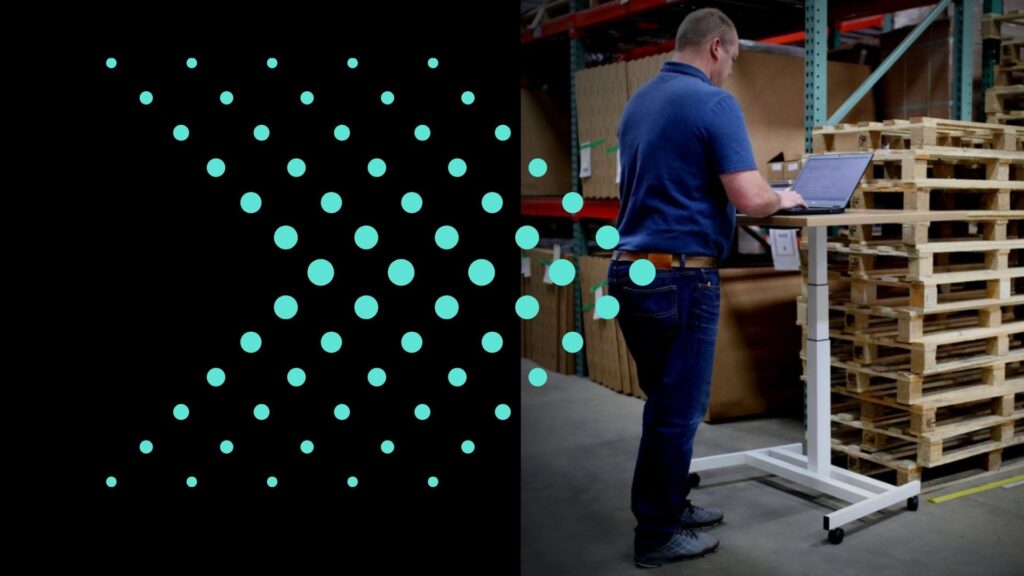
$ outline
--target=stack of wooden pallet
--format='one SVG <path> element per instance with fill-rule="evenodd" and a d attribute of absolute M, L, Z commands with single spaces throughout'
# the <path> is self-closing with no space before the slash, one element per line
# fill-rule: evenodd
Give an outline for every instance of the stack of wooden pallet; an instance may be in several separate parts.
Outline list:
<path fill-rule="evenodd" d="M 861 472 L 896 470 L 898 484 L 920 478 L 925 470 L 972 458 L 988 471 L 1000 468 L 1004 450 L 1024 443 L 1024 295 L 1024 153 L 1024 127 L 920 118 L 815 129 L 816 152 L 837 152 L 838 134 L 854 134 L 860 150 L 874 150 L 874 162 L 852 201 L 852 207 L 918 210 L 967 210 L 967 221 L 849 227 L 834 234 L 829 243 L 831 297 L 830 306 L 833 378 L 833 450 L 845 455 L 851 468 Z"/>
<path fill-rule="evenodd" d="M 994 39 L 1000 41 L 1000 57 L 995 69 L 995 85 L 987 90 L 985 96 L 985 110 L 989 122 L 1024 125 L 1024 60 L 1021 53 L 1024 48 L 1024 37 L 1010 35 L 1011 28 L 1016 28 L 1018 32 L 1024 27 L 1024 10 L 1018 10 L 1004 15 L 996 14 L 983 14 L 981 30 L 983 39 Z"/>

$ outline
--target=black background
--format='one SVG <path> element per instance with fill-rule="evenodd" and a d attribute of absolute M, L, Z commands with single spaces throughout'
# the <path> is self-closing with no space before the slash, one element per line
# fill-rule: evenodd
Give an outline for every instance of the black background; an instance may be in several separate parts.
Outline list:
<path fill-rule="evenodd" d="M 414 8 L 389 6 L 373 13 L 311 11 L 292 5 L 260 13 L 212 14 L 208 9 L 90 10 L 46 22 L 41 14 L 16 18 L 28 31 L 9 48 L 10 142 L 16 146 L 8 172 L 8 250 L 15 267 L 11 315 L 23 320 L 11 355 L 13 391 L 27 393 L 7 408 L 17 421 L 10 443 L 21 460 L 10 468 L 23 551 L 46 549 L 38 563 L 137 567 L 138 556 L 162 563 L 186 562 L 208 551 L 231 567 L 286 557 L 292 564 L 330 559 L 327 568 L 410 567 L 493 573 L 518 572 L 519 524 L 518 323 L 514 315 L 519 162 L 515 15 L 466 2 Z M 475 258 L 489 258 L 498 272 L 486 288 L 470 284 L 466 268 Z M 410 286 L 396 287 L 387 280 L 388 265 L 398 257 L 412 261 L 417 273 Z M 318 257 L 334 263 L 334 282 L 319 288 L 306 280 L 306 265 Z M 458 228 L 460 244 L 446 253 L 434 244 L 434 231 L 444 223 Z M 283 293 L 296 297 L 300 313 L 288 322 L 274 316 L 273 301 Z M 273 244 L 274 229 L 285 223 L 299 230 L 298 246 L 285 252 Z M 456 297 L 462 306 L 455 320 L 441 321 L 433 304 L 443 293 Z M 352 236 L 361 225 L 375 226 L 381 238 L 374 250 L 358 250 Z M 376 319 L 358 320 L 352 302 L 367 293 L 382 305 Z M 479 199 L 490 190 L 502 194 L 506 205 L 496 216 L 483 212 Z M 411 329 L 424 336 L 423 350 L 413 356 L 401 350 L 400 337 Z M 249 329 L 261 334 L 264 346 L 256 355 L 242 352 L 238 338 Z M 344 347 L 333 356 L 320 349 L 320 336 L 330 329 L 341 333 Z M 502 334 L 505 346 L 495 355 L 482 351 L 479 339 L 492 329 Z M 422 212 L 406 215 L 399 200 L 409 190 L 424 197 Z M 247 190 L 261 194 L 263 209 L 249 216 L 238 205 Z M 325 191 L 340 193 L 344 207 L 332 216 L 319 208 Z M 228 382 L 216 389 L 206 384 L 206 371 L 215 366 L 225 369 Z M 307 175 L 292 179 L 284 168 L 293 156 L 306 160 Z M 469 172 L 457 180 L 446 171 L 451 157 L 465 158 Z M 365 166 L 375 156 L 387 160 L 386 176 L 372 179 Z M 284 378 L 294 365 L 303 367 L 309 380 L 298 389 Z M 458 365 L 470 375 L 461 389 L 449 385 L 446 374 Z M 385 368 L 388 382 L 378 389 L 366 383 L 368 369 Z M 207 176 L 205 163 L 214 156 L 227 162 L 222 178 Z M 272 408 L 269 421 L 255 421 L 251 408 L 262 401 Z M 499 143 L 492 134 L 499 123 L 513 127 L 513 139 Z M 192 409 L 186 422 L 175 421 L 170 410 L 181 401 Z M 422 122 L 433 130 L 427 143 L 413 139 L 413 128 Z M 339 401 L 354 411 L 345 423 L 331 415 Z M 493 414 L 499 402 L 512 407 L 512 418 L 502 423 Z M 257 123 L 271 127 L 267 143 L 251 137 Z M 419 402 L 433 409 L 426 423 L 412 417 Z M 332 137 L 339 122 L 352 128 L 347 143 Z M 185 143 L 170 136 L 180 122 L 192 131 Z M 308 437 L 317 445 L 312 455 L 301 455 L 298 444 Z M 235 451 L 225 457 L 217 448 L 224 437 L 234 441 Z M 390 457 L 378 450 L 385 437 L 398 446 Z M 396 93 L 393 106 L 379 103 L 383 89 Z M 143 438 L 157 447 L 146 457 L 137 448 Z M 316 95 L 312 107 L 298 102 L 304 89 Z M 472 456 L 459 451 L 464 438 L 477 444 Z M 459 102 L 464 89 L 477 95 L 471 107 Z M 154 92 L 153 105 L 139 104 L 141 90 Z M 232 106 L 219 103 L 221 90 L 235 93 Z M 266 488 L 268 474 L 281 480 L 276 490 Z M 115 490 L 103 484 L 111 473 L 119 479 Z M 195 490 L 184 486 L 189 474 L 200 480 Z M 355 490 L 344 483 L 350 474 L 360 478 Z M 345 65 L 350 55 L 360 60 L 355 71 Z M 439 58 L 439 69 L 428 69 L 427 57 Z M 185 67 L 187 57 L 199 59 L 195 71 Z"/>

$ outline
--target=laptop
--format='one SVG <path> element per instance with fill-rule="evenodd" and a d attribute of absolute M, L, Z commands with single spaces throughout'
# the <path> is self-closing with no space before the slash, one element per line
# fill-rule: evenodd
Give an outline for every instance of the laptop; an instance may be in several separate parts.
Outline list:
<path fill-rule="evenodd" d="M 852 195 L 871 162 L 873 152 L 829 154 L 810 155 L 805 161 L 804 166 L 791 189 L 800 194 L 807 203 L 808 207 L 799 206 L 778 211 L 774 214 L 785 215 L 831 214 L 843 213 Z"/>

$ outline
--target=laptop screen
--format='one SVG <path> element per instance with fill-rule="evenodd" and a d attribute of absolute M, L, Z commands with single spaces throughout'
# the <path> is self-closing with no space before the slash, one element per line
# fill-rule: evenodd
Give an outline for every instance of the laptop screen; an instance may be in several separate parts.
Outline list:
<path fill-rule="evenodd" d="M 808 203 L 841 206 L 845 206 L 867 168 L 874 153 L 815 155 L 809 156 L 796 181 L 792 189 L 801 194 Z"/>

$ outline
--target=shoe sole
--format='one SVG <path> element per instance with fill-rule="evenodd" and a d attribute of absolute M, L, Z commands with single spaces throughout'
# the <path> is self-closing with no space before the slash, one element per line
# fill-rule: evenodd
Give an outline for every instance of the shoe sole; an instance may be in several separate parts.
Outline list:
<path fill-rule="evenodd" d="M 661 567 L 665 564 L 673 563 L 685 560 L 689 560 L 701 558 L 714 554 L 720 548 L 720 543 L 717 543 L 713 548 L 699 554 L 686 556 L 686 555 L 675 557 L 658 562 L 651 561 L 649 562 L 645 562 L 634 560 L 636 567 L 644 569 L 655 568 Z"/>
<path fill-rule="evenodd" d="M 722 520 L 718 520 L 711 523 L 700 524 L 684 525 L 680 526 L 683 528 L 692 529 L 699 529 L 710 528 L 716 526 L 720 524 L 724 521 L 724 517 Z"/>

